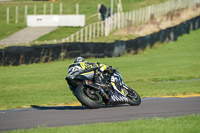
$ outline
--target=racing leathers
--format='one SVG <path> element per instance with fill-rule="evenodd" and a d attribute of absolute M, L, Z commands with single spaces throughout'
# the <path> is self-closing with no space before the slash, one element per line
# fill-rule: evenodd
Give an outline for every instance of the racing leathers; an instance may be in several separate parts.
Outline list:
<path fill-rule="evenodd" d="M 93 68 L 99 68 L 102 72 L 107 69 L 107 66 L 103 64 L 97 63 L 82 62 L 81 63 L 77 63 L 71 64 L 68 68 L 68 76 L 74 75 L 86 72 Z"/>
<path fill-rule="evenodd" d="M 101 72 L 98 74 L 97 72 L 95 75 L 97 77 L 94 77 L 96 82 L 101 83 L 101 74 L 100 73 L 104 71 L 108 69 L 109 67 L 103 64 L 97 63 L 99 62 L 95 63 L 91 63 L 84 61 L 85 62 L 75 63 L 71 64 L 68 68 L 68 77 L 70 76 L 74 76 L 79 74 L 83 75 L 87 75 L 88 73 L 92 71 L 96 68 L 99 68 L 97 69 Z M 70 89 L 73 93 L 75 91 L 73 87 L 70 87 Z"/>

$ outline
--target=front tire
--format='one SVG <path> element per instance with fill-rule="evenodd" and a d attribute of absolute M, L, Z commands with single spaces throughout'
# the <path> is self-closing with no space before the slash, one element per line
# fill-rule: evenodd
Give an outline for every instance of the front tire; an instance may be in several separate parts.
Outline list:
<path fill-rule="evenodd" d="M 127 95 L 128 99 L 128 104 L 130 104 L 132 106 L 137 106 L 141 104 L 141 99 L 138 93 L 132 89 L 132 91 Z M 130 89 L 131 89 L 131 88 L 130 87 Z"/>
<path fill-rule="evenodd" d="M 93 94 L 88 94 L 88 90 L 86 93 L 86 90 L 88 89 L 83 86 L 78 86 L 75 91 L 75 95 L 76 97 L 79 101 L 80 102 L 85 106 L 90 109 L 94 109 L 99 108 L 103 105 L 103 101 L 101 95 L 98 93 L 97 92 Z"/>

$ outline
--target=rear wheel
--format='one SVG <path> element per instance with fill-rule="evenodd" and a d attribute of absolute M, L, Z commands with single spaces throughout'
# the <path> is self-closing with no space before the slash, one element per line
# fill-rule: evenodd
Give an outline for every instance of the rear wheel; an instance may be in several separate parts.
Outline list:
<path fill-rule="evenodd" d="M 96 91 L 89 88 L 84 87 L 82 86 L 78 86 L 75 91 L 75 95 L 80 102 L 88 108 L 91 109 L 99 108 L 103 105 L 103 101 L 101 95 L 97 92 Z"/>
<path fill-rule="evenodd" d="M 128 104 L 133 105 L 131 106 L 136 106 L 140 105 L 141 101 L 141 99 L 138 93 L 132 89 L 130 87 L 131 91 L 130 91 L 127 96 L 128 98 Z"/>

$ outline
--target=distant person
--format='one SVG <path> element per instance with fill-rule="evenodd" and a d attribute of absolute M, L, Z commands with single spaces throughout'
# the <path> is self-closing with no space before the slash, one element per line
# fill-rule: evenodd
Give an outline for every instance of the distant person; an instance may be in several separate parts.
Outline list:
<path fill-rule="evenodd" d="M 106 17 L 110 17 L 111 15 L 111 8 L 109 8 L 108 16 Z M 112 11 L 112 15 L 114 15 L 114 11 Z"/>
<path fill-rule="evenodd" d="M 99 10 L 100 14 L 101 12 L 102 21 L 105 21 L 107 10 L 106 6 L 102 4 L 101 5 L 101 6 Z"/>

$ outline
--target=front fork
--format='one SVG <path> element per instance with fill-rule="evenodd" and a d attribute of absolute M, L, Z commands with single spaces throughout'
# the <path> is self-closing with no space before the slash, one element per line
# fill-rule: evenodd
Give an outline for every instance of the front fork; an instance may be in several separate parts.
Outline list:
<path fill-rule="evenodd" d="M 111 84 L 115 90 L 125 96 L 127 96 L 128 92 L 128 91 L 124 86 L 123 84 L 121 90 L 119 90 L 116 86 L 114 82 L 111 82 Z M 125 86 L 126 86 L 126 85 L 125 84 Z M 128 88 L 128 87 L 127 86 L 127 88 Z"/>

